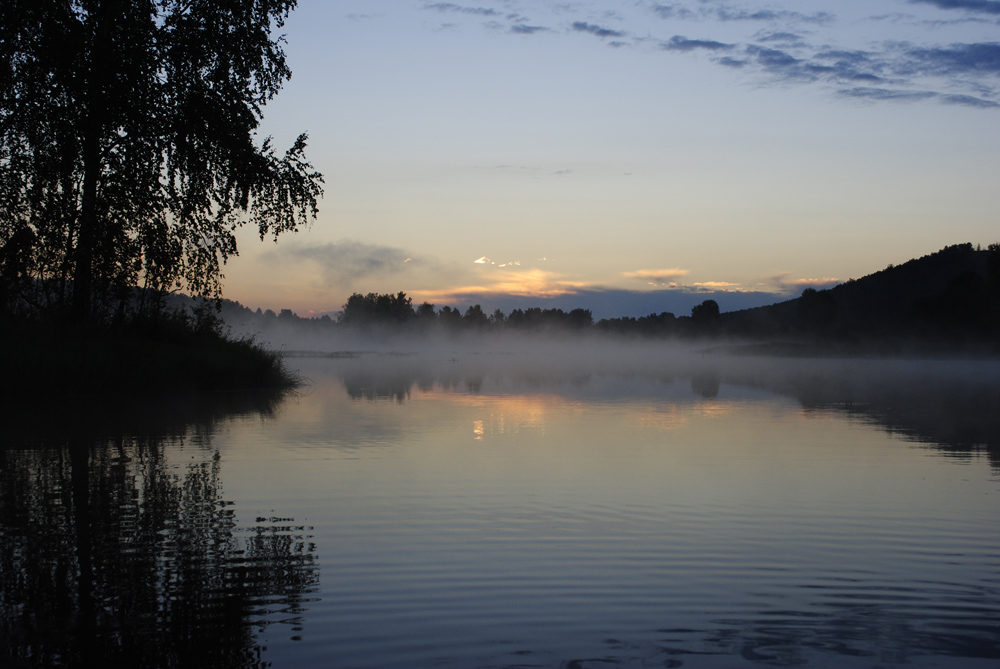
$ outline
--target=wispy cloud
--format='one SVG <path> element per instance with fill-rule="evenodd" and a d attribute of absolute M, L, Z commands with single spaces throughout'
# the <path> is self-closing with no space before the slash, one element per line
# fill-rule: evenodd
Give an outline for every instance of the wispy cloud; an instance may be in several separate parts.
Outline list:
<path fill-rule="evenodd" d="M 620 38 L 625 36 L 624 32 L 607 28 L 581 21 L 577 21 L 572 23 L 571 27 L 573 31 L 579 32 L 583 32 L 591 34 L 601 38 L 612 37 Z"/>
<path fill-rule="evenodd" d="M 777 43 L 789 47 L 801 47 L 806 45 L 802 38 L 799 34 L 788 32 L 773 32 L 766 31 L 755 34 L 755 41 L 762 43 Z"/>
<path fill-rule="evenodd" d="M 910 12 L 873 12 L 866 16 L 849 7 L 843 8 L 845 19 L 829 11 L 802 11 L 791 2 L 749 3 L 732 0 L 678 0 L 647 4 L 617 5 L 607 12 L 583 3 L 532 4 L 532 11 L 547 15 L 547 20 L 530 19 L 515 10 L 516 4 L 505 0 L 480 4 L 433 2 L 422 5 L 426 10 L 483 20 L 483 26 L 494 33 L 527 36 L 541 33 L 593 35 L 610 47 L 626 46 L 675 55 L 688 54 L 741 73 L 741 77 L 762 85 L 819 85 L 838 98 L 876 102 L 925 101 L 979 108 L 1000 107 L 1000 42 L 967 40 L 944 43 L 934 41 L 946 24 L 961 22 L 1000 23 L 1000 0 L 891 0 L 900 8 L 910 7 Z M 858 44 L 852 25 L 883 26 L 892 38 Z M 677 29 L 679 24 L 697 25 L 697 36 Z M 887 10 L 889 0 L 883 0 L 872 6 Z M 550 28 L 556 25 L 570 26 L 566 32 Z M 649 21 L 650 14 L 662 20 Z"/>
<path fill-rule="evenodd" d="M 859 84 L 848 88 L 837 88 L 836 92 L 842 96 L 878 101 L 909 101 L 936 100 L 942 103 L 984 108 L 997 107 L 998 88 L 1000 84 L 1000 42 L 958 44 L 936 47 L 917 47 L 907 44 L 889 44 L 878 50 L 851 50 L 828 48 L 797 54 L 787 48 L 775 48 L 759 44 L 727 45 L 709 40 L 688 40 L 676 36 L 664 46 L 664 50 L 687 51 L 699 50 L 725 52 L 727 56 L 714 59 L 720 65 L 745 69 L 751 68 L 774 81 L 788 83 L 824 82 L 838 84 Z M 935 84 L 946 89 L 934 90 Z"/>
<path fill-rule="evenodd" d="M 623 272 L 622 275 L 627 278 L 638 279 L 642 280 L 653 286 L 662 287 L 678 287 L 678 281 L 688 275 L 691 270 L 679 268 L 669 268 L 667 269 L 642 269 L 633 271 Z"/>
<path fill-rule="evenodd" d="M 929 91 L 914 91 L 867 87 L 856 87 L 849 89 L 844 89 L 838 92 L 845 96 L 863 99 L 881 101 L 914 101 L 925 100 L 937 96 L 936 93 Z"/>
<path fill-rule="evenodd" d="M 284 244 L 264 254 L 264 259 L 269 262 L 289 264 L 310 263 L 315 264 L 324 285 L 329 288 L 346 288 L 363 279 L 397 274 L 427 264 L 422 259 L 413 257 L 404 250 L 392 247 L 368 244 L 354 241 L 343 240 L 338 242 L 314 245 Z"/>
<path fill-rule="evenodd" d="M 663 19 L 671 19 L 676 18 L 685 19 L 692 18 L 696 16 L 694 12 L 679 4 L 671 4 L 667 5 L 661 4 L 656 4 L 651 7 L 651 11 Z"/>
<path fill-rule="evenodd" d="M 830 12 L 819 11 L 807 14 L 798 11 L 766 9 L 749 10 L 737 8 L 730 5 L 715 3 L 710 4 L 703 0 L 692 9 L 680 3 L 658 4 L 651 5 L 650 10 L 661 19 L 704 20 L 713 20 L 721 22 L 756 22 L 798 24 L 811 24 L 824 25 L 836 21 L 836 16 Z"/>
<path fill-rule="evenodd" d="M 452 3 L 435 3 L 431 4 L 425 4 L 424 9 L 433 10 L 441 12 L 446 12 L 485 16 L 501 16 L 502 12 L 491 8 L 462 6 Z"/>
<path fill-rule="evenodd" d="M 944 103 L 965 106 L 984 108 L 995 108 L 1000 107 L 1000 103 L 971 96 L 948 94 L 941 94 L 933 91 L 917 90 L 904 90 L 866 87 L 857 87 L 838 91 L 842 96 L 872 101 L 883 101 L 912 102 L 933 99 L 937 99 Z"/>
<path fill-rule="evenodd" d="M 513 34 L 532 35 L 542 32 L 551 32 L 549 28 L 542 26 L 529 25 L 521 23 L 517 23 L 509 27 L 508 31 Z"/>
<path fill-rule="evenodd" d="M 835 15 L 827 12 L 816 12 L 812 14 L 804 14 L 794 11 L 759 10 L 754 11 L 736 10 L 724 7 L 720 7 L 711 10 L 719 21 L 744 21 L 767 22 L 771 23 L 778 22 L 808 23 L 821 24 L 831 23 L 836 20 Z"/>
<path fill-rule="evenodd" d="M 645 269 L 623 272 L 623 277 L 645 281 L 647 285 L 657 288 L 689 293 L 714 292 L 743 292 L 742 284 L 726 281 L 707 281 L 687 283 L 681 281 L 690 274 L 690 270 L 679 268 L 669 268 L 665 269 Z"/>
<path fill-rule="evenodd" d="M 1000 42 L 989 43 L 953 44 L 946 47 L 930 48 L 912 48 L 905 50 L 908 62 L 900 63 L 897 67 L 905 73 L 943 75 L 947 76 L 977 74 L 1000 74 Z"/>
<path fill-rule="evenodd" d="M 791 273 L 783 272 L 771 276 L 767 283 L 771 290 L 786 297 L 796 295 L 807 288 L 814 288 L 820 290 L 831 288 L 841 283 L 842 280 L 830 277 L 818 278 L 791 278 Z"/>
<path fill-rule="evenodd" d="M 758 32 L 748 41 L 717 40 L 705 35 L 693 40 L 679 34 L 659 43 L 662 50 L 670 52 L 702 52 L 719 65 L 743 70 L 751 77 L 754 73 L 776 83 L 824 83 L 838 85 L 834 90 L 839 96 L 870 101 L 936 101 L 940 103 L 985 108 L 1000 107 L 1000 42 L 971 42 L 946 44 L 918 44 L 919 34 L 911 41 L 874 43 L 867 49 L 845 49 L 825 40 L 821 42 L 813 34 L 815 30 L 836 24 L 837 16 L 823 11 L 808 13 L 773 9 L 746 10 L 723 3 L 675 3 L 651 5 L 650 11 L 660 18 L 672 21 L 697 19 L 708 25 L 715 20 L 721 23 L 762 21 L 772 25 L 768 30 Z M 912 4 L 923 4 L 941 9 L 1000 15 L 1000 0 L 908 0 Z M 899 14 L 895 20 L 909 21 L 913 27 L 921 22 Z"/>
<path fill-rule="evenodd" d="M 910 4 L 929 4 L 945 10 L 963 10 L 982 13 L 1000 15 L 1000 1 L 994 0 L 910 0 Z"/>
<path fill-rule="evenodd" d="M 741 284 L 737 283 L 720 281 L 709 281 L 705 282 L 697 282 L 690 285 L 700 290 L 718 291 L 727 292 L 737 290 L 741 288 Z"/>
<path fill-rule="evenodd" d="M 661 48 L 665 50 L 682 51 L 690 51 L 698 49 L 702 49 L 712 51 L 729 50 L 733 48 L 733 44 L 728 44 L 712 40 L 694 39 L 689 39 L 683 36 L 675 35 L 667 41 L 661 43 Z"/>
<path fill-rule="evenodd" d="M 518 267 L 522 264 L 519 260 L 515 260 L 498 263 L 486 256 L 482 256 L 474 261 L 472 263 L 481 265 L 494 266 L 498 268 L 511 267 Z"/>

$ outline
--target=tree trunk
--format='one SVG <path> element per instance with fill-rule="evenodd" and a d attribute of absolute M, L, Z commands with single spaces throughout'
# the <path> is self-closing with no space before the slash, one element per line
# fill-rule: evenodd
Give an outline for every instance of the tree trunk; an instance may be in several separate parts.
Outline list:
<path fill-rule="evenodd" d="M 91 118 L 84 144 L 84 178 L 76 248 L 73 281 L 73 319 L 80 324 L 91 320 L 93 305 L 94 240 L 98 221 L 96 205 L 100 166 L 99 161 L 98 122 Z"/>
<path fill-rule="evenodd" d="M 88 41 L 86 58 L 90 61 L 87 72 L 82 144 L 83 176 L 81 206 L 78 219 L 77 245 L 74 257 L 73 319 L 79 323 L 90 321 L 94 317 L 95 257 L 101 222 L 98 213 L 98 196 L 101 173 L 101 139 L 105 129 L 106 107 L 109 103 L 109 86 L 113 81 L 119 65 L 113 57 L 114 26 L 124 16 L 121 0 L 104 0 L 96 3 L 86 17 Z"/>

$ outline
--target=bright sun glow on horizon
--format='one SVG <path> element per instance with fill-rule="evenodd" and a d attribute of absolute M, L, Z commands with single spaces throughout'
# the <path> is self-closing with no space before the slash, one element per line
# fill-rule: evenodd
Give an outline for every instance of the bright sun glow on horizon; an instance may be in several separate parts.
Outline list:
<path fill-rule="evenodd" d="M 412 297 L 416 300 L 439 304 L 447 304 L 464 302 L 467 295 L 508 295 L 528 297 L 549 298 L 562 295 L 573 294 L 579 289 L 587 287 L 586 283 L 567 281 L 559 278 L 558 274 L 539 269 L 530 269 L 516 274 L 495 272 L 488 276 L 482 285 L 470 285 L 435 291 L 414 291 Z"/>

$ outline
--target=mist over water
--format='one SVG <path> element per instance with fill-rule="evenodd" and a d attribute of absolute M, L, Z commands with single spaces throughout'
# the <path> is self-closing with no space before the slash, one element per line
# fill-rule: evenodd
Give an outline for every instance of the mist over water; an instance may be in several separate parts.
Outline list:
<path fill-rule="evenodd" d="M 663 382 L 683 381 L 695 396 L 715 397 L 723 383 L 733 387 L 756 388 L 795 398 L 806 409 L 830 409 L 885 425 L 890 429 L 949 444 L 992 449 L 1000 448 L 1000 360 L 956 355 L 918 358 L 861 356 L 786 357 L 746 354 L 757 349 L 738 339 L 671 339 L 627 338 L 591 333 L 508 333 L 446 332 L 400 333 L 382 329 L 366 331 L 344 328 L 334 336 L 311 335 L 295 327 L 276 328 L 262 340 L 285 353 L 286 366 L 301 370 L 308 387 L 311 359 L 333 358 L 349 389 L 364 384 L 375 397 L 408 395 L 413 388 L 428 388 L 436 384 L 479 393 L 484 383 L 551 386 L 566 393 L 566 387 L 591 389 L 592 394 L 615 393 L 607 381 L 636 377 Z"/>

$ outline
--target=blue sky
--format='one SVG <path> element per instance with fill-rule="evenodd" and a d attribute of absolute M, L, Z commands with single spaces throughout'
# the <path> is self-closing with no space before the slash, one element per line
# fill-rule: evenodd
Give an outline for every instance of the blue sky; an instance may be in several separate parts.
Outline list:
<path fill-rule="evenodd" d="M 725 310 L 791 296 L 806 285 L 826 286 L 960 242 L 989 243 L 1000 239 L 1000 0 L 900 0 L 765 2 L 682 0 L 674 2 L 443 2 L 302 0 L 283 28 L 293 78 L 265 109 L 261 132 L 285 146 L 302 130 L 310 133 L 309 157 L 327 179 L 319 218 L 309 230 L 268 243 L 240 233 L 240 255 L 226 267 L 226 295 L 250 306 L 318 313 L 338 310 L 352 292 L 399 292 L 440 305 L 537 303 L 582 306 L 603 295 L 599 315 L 689 310 L 693 298 L 716 297 Z"/>

